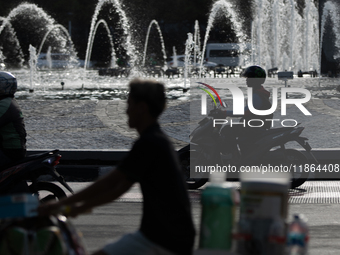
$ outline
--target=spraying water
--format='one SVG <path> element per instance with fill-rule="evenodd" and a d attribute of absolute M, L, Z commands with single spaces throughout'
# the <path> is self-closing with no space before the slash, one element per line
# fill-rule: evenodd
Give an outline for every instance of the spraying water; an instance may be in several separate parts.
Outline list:
<path fill-rule="evenodd" d="M 233 26 L 233 29 L 240 43 L 244 43 L 246 38 L 246 36 L 243 32 L 242 25 L 237 14 L 234 9 L 234 6 L 230 3 L 225 0 L 219 0 L 213 4 L 212 8 L 209 15 L 208 22 L 204 39 L 204 42 L 202 52 L 203 56 L 206 48 L 207 40 L 208 42 L 210 32 L 213 26 L 218 14 L 221 12 L 230 20 Z M 200 72 L 199 76 L 201 77 L 203 66 L 203 61 L 204 57 L 201 57 L 200 64 Z M 241 51 L 243 50 L 242 48 Z"/>
<path fill-rule="evenodd" d="M 274 49 L 273 56 L 273 66 L 276 67 L 278 66 L 278 48 L 279 42 L 278 38 L 279 34 L 279 7 L 278 0 L 274 0 L 273 5 L 272 17 L 273 23 L 273 35 L 272 33 L 274 40 L 274 46 L 273 51 Z"/>
<path fill-rule="evenodd" d="M 318 29 L 318 11 L 313 0 L 306 0 L 303 12 L 303 16 L 300 15 L 295 0 L 286 1 L 282 0 L 255 0 L 254 19 L 252 25 L 252 49 L 256 51 L 252 53 L 252 62 L 268 68 L 277 67 L 282 70 L 288 70 L 297 71 L 301 69 L 308 71 L 319 66 L 313 59 L 318 56 L 319 52 L 318 47 L 319 36 Z"/>
<path fill-rule="evenodd" d="M 44 10 L 40 8 L 33 4 L 23 3 L 25 4 L 21 4 L 15 8 L 11 10 L 11 11 L 8 16 L 4 19 L 2 24 L 0 27 L 0 35 L 6 25 L 10 24 L 11 19 L 24 12 L 28 9 L 33 9 L 37 11 L 39 15 L 43 16 L 47 21 L 48 22 L 47 26 L 53 25 L 53 21 L 55 21 L 43 11 Z"/>
<path fill-rule="evenodd" d="M 68 52 L 73 52 L 73 54 L 76 54 L 74 50 L 74 49 L 71 37 L 70 36 L 67 29 L 63 26 L 59 24 L 55 25 L 54 25 L 51 27 L 49 29 L 45 34 L 41 42 L 40 46 L 38 50 L 37 56 L 39 56 L 46 40 L 47 38 L 51 33 L 53 31 L 56 29 L 60 29 L 66 36 L 68 41 L 70 44 L 70 46 Z"/>
<path fill-rule="evenodd" d="M 256 36 L 256 61 L 259 65 L 263 66 L 262 61 L 262 38 L 263 34 L 262 32 L 263 14 L 264 16 L 263 9 L 263 2 L 264 1 L 260 0 L 257 2 L 256 11 L 257 15 L 256 16 L 254 24 L 256 25 L 256 30 L 257 32 L 255 36 Z"/>
<path fill-rule="evenodd" d="M 340 50 L 340 25 L 339 27 L 340 22 L 340 18 L 338 14 L 337 15 L 338 6 L 331 1 L 327 1 L 324 5 L 321 20 L 321 36 L 320 40 L 319 61 L 319 68 L 320 66 L 319 72 L 320 76 L 318 77 L 321 77 L 321 57 L 323 41 L 324 36 L 327 17 L 330 17 L 333 23 L 332 27 L 334 33 L 336 37 L 335 47 L 339 50 Z M 338 55 L 333 57 L 339 57 L 339 53 Z"/>
<path fill-rule="evenodd" d="M 200 35 L 199 24 L 197 20 L 195 21 L 194 34 L 194 65 L 196 68 L 197 64 L 196 65 L 197 56 L 200 60 L 201 59 L 200 44 Z"/>
<path fill-rule="evenodd" d="M 37 56 L 36 52 L 36 48 L 31 45 L 29 45 L 29 50 L 30 56 L 29 60 L 30 72 L 30 92 L 32 92 L 34 91 L 34 87 L 33 84 L 36 76 Z"/>
<path fill-rule="evenodd" d="M 0 50 L 0 65 L 4 60 L 5 58 L 2 52 Z"/>
<path fill-rule="evenodd" d="M 178 63 L 176 49 L 174 45 L 173 47 L 173 65 L 171 66 L 176 67 L 178 67 Z"/>
<path fill-rule="evenodd" d="M 15 32 L 11 24 L 7 22 L 7 24 L 4 28 L 3 32 L 2 33 L 3 43 L 0 47 L 0 57 L 1 55 L 0 60 L 4 61 L 7 57 L 12 62 L 10 63 L 14 63 L 18 66 L 16 67 L 21 67 L 23 62 L 23 54 L 19 41 Z M 5 18 L 1 17 L 0 18 L 0 23 L 3 23 L 5 20 Z"/>
<path fill-rule="evenodd" d="M 295 2 L 294 0 L 290 0 L 291 4 L 291 15 L 290 26 L 290 61 L 289 66 L 290 64 L 290 69 L 294 68 L 293 67 L 293 63 L 294 45 L 294 41 L 296 36 L 295 29 L 295 11 L 296 9 Z"/>
<path fill-rule="evenodd" d="M 89 39 L 89 48 L 87 52 L 87 60 L 85 63 L 88 67 L 88 65 L 87 61 L 89 62 L 91 58 L 93 45 L 96 33 L 98 28 L 100 24 L 103 24 L 107 32 L 108 37 L 110 42 L 111 50 L 111 67 L 113 68 L 115 67 L 116 57 L 113 40 L 110 29 L 107 23 L 104 19 L 100 19 L 96 24 L 90 38 Z"/>
<path fill-rule="evenodd" d="M 85 70 L 87 69 L 89 62 L 89 55 L 91 43 L 91 39 L 93 36 L 95 29 L 95 25 L 100 11 L 105 3 L 110 3 L 115 7 L 120 19 L 122 27 L 124 31 L 124 35 L 126 38 L 124 45 L 125 50 L 126 48 L 127 54 L 130 58 L 130 64 L 132 68 L 135 66 L 137 58 L 136 51 L 135 47 L 132 42 L 132 37 L 130 32 L 131 30 L 130 22 L 127 17 L 122 7 L 121 3 L 117 0 L 99 0 L 99 1 L 96 6 L 92 19 L 90 29 L 89 37 L 87 46 L 85 62 L 84 69 Z"/>
<path fill-rule="evenodd" d="M 162 50 L 164 62 L 164 68 L 166 65 L 166 60 L 167 56 L 166 55 L 165 46 L 161 30 L 157 21 L 156 20 L 152 20 L 149 25 L 146 37 L 145 45 L 144 50 L 143 60 L 142 65 L 145 66 L 146 55 L 149 38 L 149 36 L 152 25 L 155 25 L 159 34 Z"/>
<path fill-rule="evenodd" d="M 53 29 L 55 21 L 51 16 L 47 15 L 45 11 L 41 8 L 34 4 L 24 3 L 17 6 L 16 8 L 12 9 L 8 16 L 4 19 L 0 27 L 0 35 L 1 35 L 5 27 L 12 23 L 10 22 L 18 18 L 23 19 L 27 22 L 33 22 L 24 25 L 30 25 L 26 28 L 30 31 L 37 34 L 31 38 L 30 44 L 35 45 L 41 42 L 41 34 Z M 58 43 L 59 50 L 63 50 L 65 47 L 65 37 L 63 37 L 54 30 L 53 35 L 53 40 Z"/>
<path fill-rule="evenodd" d="M 190 61 L 191 53 L 195 46 L 193 39 L 193 35 L 190 33 L 188 33 L 188 37 L 186 41 L 185 55 L 184 72 L 184 88 L 186 88 L 186 81 L 188 77 L 188 72 Z"/>
<path fill-rule="evenodd" d="M 48 64 L 48 68 L 51 69 L 52 69 L 52 63 L 51 50 L 51 46 L 49 46 L 46 54 L 46 59 Z M 39 54 L 36 55 L 39 56 Z"/>
<path fill-rule="evenodd" d="M 320 66 L 317 60 L 318 59 L 319 51 L 319 36 L 315 36 L 320 34 L 319 33 L 319 11 L 317 7 L 313 2 L 312 0 L 307 0 L 306 6 L 304 12 L 305 13 L 304 17 L 306 17 L 306 37 L 305 35 L 306 40 L 304 45 L 306 46 L 306 54 L 304 59 L 307 70 L 317 70 Z"/>
<path fill-rule="evenodd" d="M 110 67 L 112 68 L 116 68 L 117 66 L 116 62 L 117 60 L 115 55 L 113 55 L 111 56 Z"/>

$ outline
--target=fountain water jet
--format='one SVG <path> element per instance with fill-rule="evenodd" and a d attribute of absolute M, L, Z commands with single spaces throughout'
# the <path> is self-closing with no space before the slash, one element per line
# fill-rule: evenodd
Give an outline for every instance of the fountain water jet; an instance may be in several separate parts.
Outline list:
<path fill-rule="evenodd" d="M 267 44 L 264 48 L 260 48 L 262 51 L 262 59 L 265 66 L 269 66 L 275 63 L 286 68 L 290 68 L 291 53 L 290 49 L 292 44 L 291 41 L 290 32 L 281 36 L 283 30 L 283 26 L 285 23 L 289 29 L 289 24 L 292 24 L 291 20 L 299 20 L 299 14 L 295 13 L 296 9 L 292 7 L 290 0 L 262 0 L 264 9 L 268 8 L 266 12 L 268 15 L 263 16 L 261 31 L 261 37 L 262 47 L 266 37 L 262 36 L 271 29 L 272 31 L 276 30 L 274 36 L 269 35 L 276 43 Z M 53 82 L 59 80 L 61 75 L 64 75 L 67 79 L 68 88 L 74 88 L 79 89 L 83 83 L 87 84 L 87 87 L 85 91 L 98 89 L 116 87 L 114 86 L 122 87 L 126 86 L 126 82 L 125 78 L 121 76 L 117 79 L 110 77 L 99 77 L 97 71 L 98 70 L 88 70 L 82 73 L 77 70 L 66 69 L 66 70 L 55 72 L 38 72 L 38 79 L 51 88 L 54 86 Z M 306 3 L 305 13 L 310 14 L 308 15 L 304 14 L 304 20 L 306 23 L 306 30 L 300 30 L 299 26 L 303 28 L 303 25 L 300 19 L 298 26 L 294 27 L 295 34 L 299 37 L 294 42 L 294 44 L 299 45 L 300 41 L 304 40 L 308 46 L 305 48 L 306 50 L 303 54 L 303 58 L 301 58 L 301 46 L 297 49 L 293 48 L 294 52 L 300 52 L 294 60 L 295 67 L 307 66 L 304 64 L 313 61 L 316 57 L 306 53 L 314 49 L 313 44 L 314 40 L 312 24 L 316 24 L 312 15 L 313 11 L 315 8 L 313 0 L 304 0 Z M 229 13 L 235 6 L 230 5 L 225 1 L 219 0 L 221 1 L 216 1 L 215 10 L 216 12 L 220 12 L 229 19 L 232 24 L 233 28 L 238 27 L 240 28 L 235 32 L 243 31 L 247 31 L 246 29 L 242 29 L 242 22 L 238 19 L 239 15 Z M 200 45 L 199 32 L 199 27 L 198 22 L 195 22 L 195 30 L 192 42 L 188 41 L 188 45 L 193 45 L 194 53 L 199 55 L 198 59 L 202 60 L 203 56 L 199 54 Z M 253 22 L 254 46 L 256 41 L 255 36 L 259 30 L 256 29 L 260 27 L 258 25 L 255 21 Z M 93 37 L 95 36 L 97 28 L 100 22 L 96 20 L 92 31 Z M 176 81 L 182 88 L 183 84 L 183 78 L 171 81 L 173 85 Z M 93 43 L 89 42 L 92 46 L 88 48 L 89 52 L 87 64 L 90 60 Z M 108 1 L 99 1 L 98 6 L 105 2 L 110 3 L 114 6 L 117 2 L 106 0 Z M 247 37 L 244 35 L 239 38 L 239 42 L 247 42 Z M 187 86 L 190 81 L 188 78 L 188 72 L 186 72 L 185 86 Z M 214 15 L 210 14 L 213 20 L 210 24 L 210 30 L 213 25 L 214 19 L 218 13 Z M 187 59 L 192 56 L 189 49 L 186 51 Z M 39 36 L 39 47 L 41 37 L 46 33 L 46 29 Z M 276 47 L 273 55 L 270 50 L 271 46 Z M 43 75 L 47 74 L 56 76 L 51 76 L 45 79 Z M 271 7 L 270 3 L 275 3 L 277 7 Z M 209 38 L 209 32 L 205 35 L 204 39 Z M 280 41 L 284 41 L 285 45 L 280 45 Z M 289 15 L 294 12 L 294 19 Z M 131 29 L 126 29 L 131 33 L 133 26 Z M 114 63 L 114 57 L 112 57 L 112 63 Z M 60 82 L 54 82 L 59 86 Z M 187 66 L 186 70 L 188 71 L 190 67 Z M 271 22 L 266 26 L 267 21 Z M 232 20 L 237 20 L 237 24 Z M 100 12 L 100 7 L 96 7 L 99 9 L 98 12 Z M 194 61 L 198 60 L 195 56 Z M 84 73 L 89 74 L 85 77 Z M 47 42 L 44 45 L 46 49 Z M 276 26 L 270 25 L 272 24 L 276 24 Z M 278 27 L 278 29 L 274 29 L 274 27 Z M 174 48 L 174 56 L 176 54 Z M 310 60 L 306 60 L 308 56 Z M 284 2 L 287 5 L 283 6 Z M 54 28 L 51 33 L 55 31 Z M 235 3 L 238 1 L 232 1 Z M 15 24 L 13 21 L 13 27 Z M 64 37 L 64 34 L 60 34 Z M 316 52 L 320 52 L 317 49 Z M 115 6 L 111 8 L 114 9 Z M 28 79 L 27 72 L 26 75 Z"/>
<path fill-rule="evenodd" d="M 178 63 L 176 49 L 174 45 L 173 48 L 173 63 L 172 67 L 178 67 Z"/>
<path fill-rule="evenodd" d="M 261 60 L 262 54 L 262 47 L 261 49 L 262 44 L 262 40 L 263 32 L 262 34 L 263 15 L 264 15 L 263 10 L 263 1 L 261 0 L 259 0 L 256 7 L 257 13 L 255 20 L 256 21 L 252 24 L 255 24 L 257 32 L 256 35 L 257 36 L 253 38 L 252 37 L 252 41 L 256 38 L 256 58 L 257 56 L 256 62 L 260 63 L 261 67 L 262 65 L 262 58 Z"/>
<path fill-rule="evenodd" d="M 319 77 L 321 77 L 321 57 L 323 41 L 324 36 L 327 17 L 330 17 L 333 23 L 333 31 L 336 37 L 335 46 L 339 51 L 340 49 L 340 25 L 339 27 L 340 22 L 340 18 L 338 14 L 337 15 L 337 10 L 339 9 L 337 5 L 331 1 L 327 1 L 324 5 L 321 20 L 321 31 L 320 38 L 319 59 L 319 68 L 320 66 L 319 73 Z M 337 57 L 336 58 L 340 57 L 338 53 L 338 55 L 333 57 Z"/>
<path fill-rule="evenodd" d="M 88 57 L 87 61 L 90 61 L 92 53 L 92 49 L 96 32 L 100 24 L 103 24 L 107 32 L 108 37 L 110 42 L 111 50 L 111 67 L 114 67 L 116 57 L 113 40 L 111 33 L 111 32 L 107 23 L 104 19 L 102 19 L 98 21 L 95 26 L 91 38 L 89 38 L 90 42 L 89 46 Z"/>
<path fill-rule="evenodd" d="M 41 8 L 34 4 L 22 3 L 15 8 L 11 10 L 11 11 L 1 24 L 0 29 L 0 35 L 1 35 L 5 27 L 9 24 L 13 23 L 19 17 L 22 19 L 21 15 L 26 18 L 26 22 L 34 22 L 29 28 L 38 35 L 33 36 L 30 44 L 36 44 L 35 40 L 40 42 L 40 36 L 41 32 L 44 32 L 52 29 L 54 25 L 55 20 L 51 17 Z M 63 43 L 66 39 L 54 33 L 54 38 L 56 42 L 61 45 L 61 50 L 63 47 Z M 29 49 L 24 49 L 27 50 Z"/>
<path fill-rule="evenodd" d="M 70 44 L 70 47 L 68 48 L 73 49 L 69 52 L 74 52 L 74 49 L 71 37 L 70 36 L 67 29 L 63 26 L 59 24 L 55 25 L 53 25 L 45 34 L 42 40 L 39 48 L 37 54 L 37 56 L 39 56 L 46 40 L 47 38 L 51 33 L 53 31 L 56 29 L 60 29 L 66 35 L 67 39 Z M 74 55 L 76 55 L 75 52 Z"/>
<path fill-rule="evenodd" d="M 188 76 L 188 70 L 190 61 L 191 53 L 195 46 L 195 44 L 193 40 L 193 35 L 190 33 L 188 33 L 188 37 L 186 41 L 185 54 L 184 72 L 184 89 L 186 89 L 186 83 Z"/>
<path fill-rule="evenodd" d="M 30 59 L 29 57 L 30 73 L 30 87 L 29 91 L 32 92 L 34 91 L 34 88 L 33 83 L 35 79 L 37 66 L 37 59 L 36 48 L 31 45 L 29 47 Z"/>
<path fill-rule="evenodd" d="M 318 12 L 313 0 L 306 0 L 303 12 L 303 16 L 299 15 L 298 9 L 294 0 L 287 1 L 281 0 L 256 0 L 256 6 L 254 14 L 254 19 L 252 25 L 252 49 L 257 51 L 253 53 L 252 60 L 253 64 L 258 64 L 268 68 L 277 67 L 280 69 L 288 69 L 296 71 L 300 68 L 308 71 L 315 67 L 319 64 L 312 61 L 318 54 L 318 42 L 319 38 L 318 33 Z M 284 59 L 285 63 L 282 62 Z"/>
<path fill-rule="evenodd" d="M 46 54 L 46 58 L 48 65 L 49 69 L 52 69 L 52 60 L 51 53 L 52 49 L 51 46 L 49 46 Z M 39 56 L 39 54 L 36 55 Z"/>
<path fill-rule="evenodd" d="M 197 55 L 199 59 L 201 59 L 200 44 L 200 35 L 199 24 L 197 20 L 195 21 L 194 34 L 194 67 L 196 67 L 196 63 L 197 57 Z"/>
<path fill-rule="evenodd" d="M 92 19 L 90 29 L 89 37 L 87 46 L 85 62 L 84 66 L 84 70 L 86 70 L 88 66 L 89 62 L 89 60 L 90 42 L 94 32 L 96 22 L 100 11 L 105 3 L 109 3 L 113 4 L 120 18 L 123 30 L 124 30 L 124 35 L 126 38 L 125 45 L 124 45 L 127 52 L 127 54 L 131 59 L 131 64 L 132 68 L 135 66 L 137 58 L 136 53 L 135 55 L 136 51 L 135 47 L 132 42 L 132 37 L 130 32 L 131 28 L 130 27 L 130 23 L 122 7 L 121 3 L 117 0 L 99 0 L 99 1 L 96 6 Z"/>
<path fill-rule="evenodd" d="M 165 50 L 165 46 L 161 30 L 157 21 L 156 20 L 152 20 L 149 25 L 147 32 L 144 49 L 143 59 L 142 66 L 145 66 L 146 55 L 149 38 L 149 36 L 152 25 L 155 25 L 159 34 L 162 50 L 164 62 L 164 67 L 166 67 L 166 60 L 167 58 Z"/>
<path fill-rule="evenodd" d="M 305 31 L 304 54 L 303 63 L 306 70 L 314 70 L 318 68 L 318 61 L 314 62 L 313 60 L 317 55 L 318 57 L 319 43 L 319 37 L 315 36 L 312 35 L 315 34 L 319 34 L 319 27 L 318 20 L 319 14 L 318 10 L 314 4 L 312 0 L 306 0 L 306 4 L 303 14 L 304 12 L 305 24 Z"/>
<path fill-rule="evenodd" d="M 290 0 L 291 4 L 291 12 L 290 29 L 290 68 L 293 68 L 293 52 L 295 37 L 296 37 L 295 30 L 295 13 L 296 7 L 295 2 L 294 0 Z"/>
<path fill-rule="evenodd" d="M 273 5 L 273 12 L 272 10 L 273 16 L 272 15 L 273 25 L 273 32 L 274 44 L 273 61 L 273 65 L 275 68 L 278 64 L 278 43 L 279 45 L 278 36 L 279 27 L 278 27 L 279 9 L 278 0 L 274 0 Z"/>
<path fill-rule="evenodd" d="M 36 8 L 42 15 L 42 13 L 46 16 L 48 16 L 42 9 L 33 4 L 29 4 L 26 3 L 22 4 L 21 4 L 15 8 L 11 10 L 11 11 L 7 17 L 4 20 L 1 26 L 0 27 L 0 34 L 1 34 L 3 30 L 6 25 L 10 24 L 11 19 L 22 13 L 25 10 L 31 8 Z M 47 20 L 50 20 L 50 18 L 49 16 Z"/>
<path fill-rule="evenodd" d="M 216 19 L 217 15 L 220 11 L 224 13 L 227 18 L 230 19 L 231 23 L 232 23 L 233 29 L 239 41 L 239 43 L 245 43 L 246 37 L 246 36 L 243 32 L 242 25 L 237 14 L 234 10 L 234 9 L 233 5 L 225 0 L 218 0 L 218 1 L 214 3 L 210 12 L 207 25 L 206 32 L 204 39 L 204 42 L 202 51 L 202 55 L 200 59 L 200 72 L 199 76 L 201 77 L 203 66 L 203 62 L 204 58 L 203 56 L 206 48 L 207 40 L 208 42 L 210 32 Z M 243 47 L 240 48 L 241 52 L 243 51 Z"/>
<path fill-rule="evenodd" d="M 10 23 L 7 22 L 6 26 L 4 28 L 3 32 L 4 42 L 2 46 L 0 46 L 0 56 L 1 54 L 0 60 L 5 61 L 8 59 L 12 64 L 16 64 L 16 67 L 21 67 L 23 62 L 23 54 L 19 41 L 15 32 L 13 28 Z M 0 16 L 0 21 L 2 24 L 5 20 L 5 18 L 1 17 Z"/>

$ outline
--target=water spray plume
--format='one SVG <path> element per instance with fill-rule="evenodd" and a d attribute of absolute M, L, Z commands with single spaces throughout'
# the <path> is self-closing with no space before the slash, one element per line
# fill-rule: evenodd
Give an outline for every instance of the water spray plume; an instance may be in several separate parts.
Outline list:
<path fill-rule="evenodd" d="M 158 23 L 156 20 L 152 20 L 149 25 L 146 36 L 145 44 L 144 49 L 143 59 L 142 66 L 145 66 L 146 55 L 149 38 L 150 31 L 153 25 L 155 25 L 157 29 L 159 36 L 161 44 L 163 56 L 164 64 L 165 67 L 166 65 L 166 61 L 167 57 L 166 55 L 165 46 L 162 33 Z"/>
<path fill-rule="evenodd" d="M 332 25 L 333 31 L 336 37 L 335 48 L 336 46 L 336 52 L 339 52 L 340 48 L 340 17 L 338 13 L 336 12 L 339 10 L 339 6 L 332 1 L 328 1 L 324 3 L 322 15 L 321 18 L 321 30 L 320 37 L 319 64 L 320 62 L 319 67 L 320 67 L 319 72 L 321 78 L 321 61 L 322 49 L 326 23 L 328 17 L 331 18 L 333 24 Z M 338 58 L 340 57 L 338 53 L 338 56 L 334 56 L 332 57 Z"/>
<path fill-rule="evenodd" d="M 209 37 L 210 32 L 213 26 L 218 14 L 221 12 L 222 13 L 231 21 L 233 27 L 233 31 L 235 32 L 237 37 L 239 41 L 239 43 L 244 43 L 246 39 L 246 35 L 243 33 L 242 24 L 239 19 L 239 17 L 236 12 L 235 13 L 234 7 L 232 4 L 225 0 L 219 0 L 213 4 L 212 8 L 209 15 L 208 22 L 204 39 L 203 47 L 202 51 L 202 55 L 204 54 Z M 203 63 L 204 57 L 202 57 L 200 61 L 200 77 L 202 72 L 203 67 Z"/>
<path fill-rule="evenodd" d="M 90 57 L 89 54 L 91 50 L 91 39 L 94 35 L 95 31 L 95 27 L 98 17 L 100 11 L 105 3 L 111 4 L 116 8 L 116 12 L 118 13 L 120 20 L 121 25 L 124 31 L 125 40 L 124 47 L 127 52 L 127 54 L 130 58 L 130 64 L 132 68 L 134 68 L 136 64 L 137 60 L 137 55 L 135 54 L 136 50 L 134 45 L 130 31 L 131 31 L 131 27 L 130 22 L 125 13 L 121 4 L 118 0 L 99 0 L 96 6 L 92 19 L 90 29 L 86 53 L 85 63 L 84 66 L 84 70 L 86 70 L 88 66 Z"/>
<path fill-rule="evenodd" d="M 86 67 L 90 61 L 91 58 L 93 45 L 96 33 L 99 26 L 99 25 L 103 24 L 104 28 L 105 27 L 109 40 L 111 48 L 111 64 L 112 65 L 114 66 L 114 63 L 112 63 L 113 62 L 115 62 L 116 55 L 115 52 L 113 40 L 110 29 L 107 23 L 104 19 L 99 19 L 101 20 L 97 21 L 93 31 L 91 35 L 91 38 L 89 38 L 89 48 L 86 56 L 87 58 L 85 62 L 85 69 Z"/>

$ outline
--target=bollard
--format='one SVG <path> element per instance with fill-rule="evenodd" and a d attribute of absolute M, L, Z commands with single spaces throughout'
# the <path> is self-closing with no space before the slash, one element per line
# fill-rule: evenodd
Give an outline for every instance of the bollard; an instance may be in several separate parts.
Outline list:
<path fill-rule="evenodd" d="M 213 173 L 209 184 L 202 193 L 201 199 L 202 207 L 201 225 L 200 234 L 200 241 L 199 245 L 200 249 L 219 250 L 231 250 L 232 246 L 232 231 L 234 226 L 235 212 L 235 193 L 236 191 L 225 182 L 225 175 L 218 173 Z M 220 174 L 220 176 L 212 176 Z"/>

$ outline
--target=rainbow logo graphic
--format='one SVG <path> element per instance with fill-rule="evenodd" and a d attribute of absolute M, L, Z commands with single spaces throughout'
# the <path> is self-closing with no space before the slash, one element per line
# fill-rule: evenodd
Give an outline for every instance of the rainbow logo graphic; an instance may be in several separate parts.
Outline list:
<path fill-rule="evenodd" d="M 197 83 L 205 86 L 215 93 L 215 94 L 217 97 L 219 101 L 221 106 L 223 106 L 221 99 L 219 95 L 215 89 L 211 86 L 207 84 L 201 82 L 197 82 Z M 198 87 L 200 89 L 206 92 L 211 97 L 214 102 L 216 107 L 217 107 L 217 105 L 216 101 L 214 97 L 211 93 L 211 92 L 206 89 Z"/>
<path fill-rule="evenodd" d="M 203 85 L 211 90 L 217 97 L 221 106 L 223 106 L 223 104 L 219 95 L 215 89 L 211 86 L 207 84 L 200 82 L 196 82 L 199 84 Z M 202 95 L 202 113 L 200 114 L 205 115 L 206 115 L 206 106 L 207 104 L 205 95 Z M 210 91 L 204 88 L 198 87 L 200 89 L 204 91 L 211 97 L 214 102 L 216 107 L 217 107 L 217 103 L 214 96 L 213 95 Z"/>

